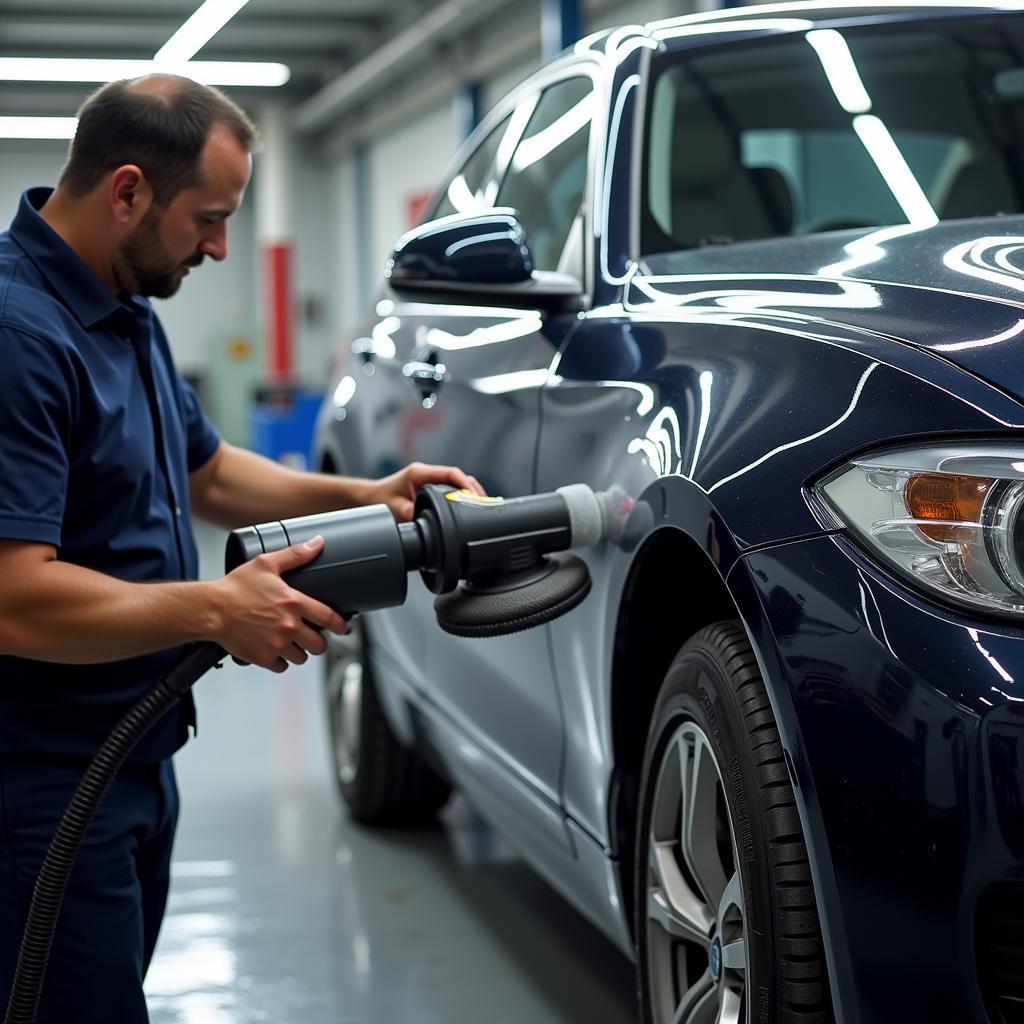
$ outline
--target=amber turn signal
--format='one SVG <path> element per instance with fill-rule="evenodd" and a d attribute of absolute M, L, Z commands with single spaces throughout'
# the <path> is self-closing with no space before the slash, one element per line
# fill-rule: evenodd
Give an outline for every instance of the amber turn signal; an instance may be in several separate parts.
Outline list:
<path fill-rule="evenodd" d="M 955 523 L 980 523 L 984 503 L 993 481 L 985 478 L 944 474 L 920 473 L 910 477 L 905 486 L 904 499 L 907 508 L 914 519 L 942 521 L 942 525 L 928 526 L 918 525 L 921 532 L 931 539 L 942 542 L 958 541 L 959 537 Z"/>

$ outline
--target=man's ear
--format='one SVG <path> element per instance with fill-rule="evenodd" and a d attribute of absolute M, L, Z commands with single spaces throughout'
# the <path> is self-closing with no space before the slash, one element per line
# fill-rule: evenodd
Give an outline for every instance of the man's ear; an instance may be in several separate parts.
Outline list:
<path fill-rule="evenodd" d="M 115 169 L 109 179 L 108 192 L 111 210 L 117 222 L 127 228 L 131 228 L 137 225 L 148 211 L 153 201 L 152 189 L 141 169 L 135 164 L 126 164 Z"/>

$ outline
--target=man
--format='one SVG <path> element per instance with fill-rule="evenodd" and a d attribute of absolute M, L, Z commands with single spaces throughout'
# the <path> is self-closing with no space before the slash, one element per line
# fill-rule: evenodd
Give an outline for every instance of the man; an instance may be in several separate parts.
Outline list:
<path fill-rule="evenodd" d="M 189 641 L 214 640 L 238 658 L 279 672 L 325 650 L 323 631 L 344 632 L 346 623 L 330 608 L 287 587 L 280 575 L 317 557 L 322 539 L 249 562 L 219 580 L 199 582 L 190 513 L 227 527 L 382 501 L 407 520 L 417 487 L 431 481 L 479 489 L 475 481 L 455 468 L 414 465 L 379 482 L 299 473 L 222 442 L 175 369 L 163 332 L 144 296 L 168 297 L 205 257 L 220 261 L 227 255 L 226 220 L 240 205 L 250 177 L 254 130 L 244 113 L 218 91 L 173 76 L 155 76 L 101 87 L 82 107 L 78 130 L 56 190 L 27 191 L 9 231 L 0 235 L 0 987 L 6 1005 L 25 915 L 42 856 L 88 759 L 120 716 L 156 682 Z M 178 800 L 170 757 L 184 742 L 195 711 L 189 698 L 148 733 L 108 793 L 79 856 L 62 913 L 38 1020 L 51 1024 L 138 1024 L 147 1020 L 142 985 L 164 910 Z"/>

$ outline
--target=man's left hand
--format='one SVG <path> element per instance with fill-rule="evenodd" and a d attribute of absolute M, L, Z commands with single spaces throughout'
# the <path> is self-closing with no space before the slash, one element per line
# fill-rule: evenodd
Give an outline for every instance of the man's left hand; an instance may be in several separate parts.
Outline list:
<path fill-rule="evenodd" d="M 415 462 L 410 464 L 400 471 L 374 482 L 368 490 L 366 504 L 386 504 L 399 522 L 409 521 L 412 517 L 417 490 L 427 484 L 449 485 L 456 488 L 469 490 L 481 496 L 486 493 L 477 480 L 456 467 L 432 465 Z"/>

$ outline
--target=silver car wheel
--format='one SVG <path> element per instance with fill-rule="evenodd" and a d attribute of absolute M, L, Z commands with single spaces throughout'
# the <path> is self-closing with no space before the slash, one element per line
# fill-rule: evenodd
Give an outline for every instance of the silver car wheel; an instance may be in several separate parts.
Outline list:
<path fill-rule="evenodd" d="M 692 721 L 678 727 L 666 747 L 658 770 L 648 840 L 647 903 L 648 983 L 655 1024 L 741 1024 L 746 1018 L 746 988 L 747 962 L 744 905 L 733 831 L 718 764 L 706 734 Z"/>
<path fill-rule="evenodd" d="M 344 636 L 330 636 L 328 644 L 327 690 L 335 766 L 340 781 L 346 784 L 353 782 L 358 772 L 359 763 L 363 688 L 362 639 L 359 624 L 352 624 Z"/>

